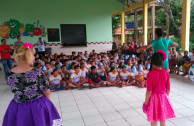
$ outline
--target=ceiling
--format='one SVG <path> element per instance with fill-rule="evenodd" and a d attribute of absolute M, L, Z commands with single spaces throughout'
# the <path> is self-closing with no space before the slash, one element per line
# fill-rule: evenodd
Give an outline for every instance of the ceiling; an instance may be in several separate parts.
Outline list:
<path fill-rule="evenodd" d="M 143 1 L 141 0 L 116 0 L 118 1 L 125 5 L 127 7 L 128 7 L 138 2 Z"/>

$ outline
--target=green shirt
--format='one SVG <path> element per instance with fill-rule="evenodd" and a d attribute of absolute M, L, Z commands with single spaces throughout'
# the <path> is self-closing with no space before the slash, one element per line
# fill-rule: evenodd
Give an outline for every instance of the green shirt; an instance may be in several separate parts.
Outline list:
<path fill-rule="evenodd" d="M 168 46 L 171 46 L 173 43 L 174 42 L 170 40 L 165 38 L 160 38 L 153 40 L 151 43 L 151 44 L 154 49 L 154 53 L 161 49 L 162 50 L 167 54 L 167 58 L 164 62 L 164 68 L 168 68 L 169 67 L 168 56 Z"/>

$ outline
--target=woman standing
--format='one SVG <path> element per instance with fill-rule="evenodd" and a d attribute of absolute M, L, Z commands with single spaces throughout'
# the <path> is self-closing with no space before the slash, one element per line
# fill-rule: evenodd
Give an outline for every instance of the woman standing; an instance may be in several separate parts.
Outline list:
<path fill-rule="evenodd" d="M 50 99 L 50 95 L 49 82 L 46 76 L 45 75 L 40 69 L 32 67 L 34 56 L 35 51 L 32 45 L 26 42 L 24 43 L 26 44 L 18 46 L 14 51 L 14 60 L 19 63 L 16 67 L 12 68 L 7 80 L 8 84 L 11 88 L 11 90 L 14 94 L 14 98 L 13 99 L 10 103 L 5 114 L 3 122 L 3 126 L 51 126 L 56 125 L 61 123 L 61 120 L 59 115 L 55 107 L 49 99 Z"/>
<path fill-rule="evenodd" d="M 148 49 L 153 47 L 154 49 L 154 53 L 158 51 L 158 50 L 162 50 L 166 53 L 167 57 L 167 58 L 164 62 L 164 68 L 168 70 L 169 68 L 168 53 L 168 48 L 177 47 L 178 45 L 179 44 L 172 42 L 174 41 L 168 40 L 170 39 L 163 38 L 164 33 L 162 29 L 161 28 L 157 28 L 155 32 L 156 33 L 155 36 L 156 39 L 154 40 L 148 45 L 137 49 L 137 53 L 138 53 L 142 50 L 144 51 Z"/>
<path fill-rule="evenodd" d="M 40 37 L 39 37 L 37 45 L 38 45 L 38 50 L 39 58 L 42 58 L 40 57 L 45 56 L 45 47 L 46 43 L 45 40 L 44 40 Z"/>

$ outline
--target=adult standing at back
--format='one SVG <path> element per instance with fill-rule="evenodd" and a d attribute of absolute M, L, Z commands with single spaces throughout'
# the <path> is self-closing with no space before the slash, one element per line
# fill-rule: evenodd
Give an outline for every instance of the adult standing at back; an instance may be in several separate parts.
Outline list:
<path fill-rule="evenodd" d="M 1 40 L 2 45 L 0 45 L 1 60 L 2 63 L 4 68 L 5 76 L 6 78 L 7 76 L 10 72 L 10 70 L 12 67 L 12 63 L 11 54 L 10 56 L 11 49 L 10 45 L 8 45 L 6 44 L 6 40 L 4 39 Z"/>
<path fill-rule="evenodd" d="M 38 51 L 39 57 L 40 58 L 43 56 L 45 56 L 45 47 L 46 43 L 45 40 L 43 40 L 40 36 L 37 43 L 38 47 Z"/>
<path fill-rule="evenodd" d="M 177 47 L 178 45 L 179 44 L 172 42 L 174 41 L 168 40 L 170 39 L 163 38 L 164 33 L 162 29 L 158 28 L 157 28 L 155 32 L 156 33 L 155 36 L 156 39 L 154 40 L 148 45 L 138 49 L 137 50 L 138 54 L 141 50 L 146 50 L 152 47 L 154 48 L 154 53 L 158 51 L 158 50 L 162 50 L 166 53 L 167 57 L 167 58 L 164 62 L 164 68 L 167 69 L 168 69 L 169 65 L 168 56 L 168 48 Z"/>
<path fill-rule="evenodd" d="M 25 44 L 21 41 L 21 37 L 19 36 L 18 35 L 17 40 L 14 44 L 14 46 L 13 44 L 14 49 L 18 47 L 20 45 Z"/>

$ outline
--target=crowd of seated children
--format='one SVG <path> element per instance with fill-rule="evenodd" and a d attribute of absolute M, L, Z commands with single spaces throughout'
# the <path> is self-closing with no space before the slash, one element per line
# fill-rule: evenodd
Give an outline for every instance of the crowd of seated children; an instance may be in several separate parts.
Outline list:
<path fill-rule="evenodd" d="M 70 90 L 75 88 L 80 89 L 86 88 L 88 84 L 90 89 L 99 87 L 110 86 L 114 86 L 123 87 L 133 85 L 140 87 L 146 87 L 146 76 L 149 70 L 150 66 L 150 58 L 152 55 L 154 50 L 150 49 L 145 52 L 141 52 L 142 54 L 131 53 L 131 52 L 127 54 L 126 52 L 120 54 L 116 52 L 112 54 L 109 51 L 107 52 L 96 53 L 95 50 L 89 53 L 86 50 L 84 53 L 78 52 L 73 51 L 71 55 L 65 55 L 64 53 L 58 54 L 53 54 L 55 55 L 49 54 L 40 58 L 36 54 L 35 56 L 34 67 L 41 68 L 50 81 L 50 88 L 52 91 L 56 91 L 65 89 L 69 88 Z M 135 48 L 139 47 L 138 45 L 134 45 Z"/>
<path fill-rule="evenodd" d="M 189 56 L 188 51 L 184 51 L 184 52 L 183 54 L 181 47 L 178 51 L 178 53 L 177 53 L 175 48 L 171 49 L 169 51 L 169 59 L 170 73 L 176 73 L 174 74 L 179 75 L 180 71 L 180 67 L 182 66 L 183 68 L 183 72 L 182 76 L 184 76 L 188 75 L 188 72 L 190 68 L 194 63 L 194 49 L 192 49 L 192 55 Z"/>

